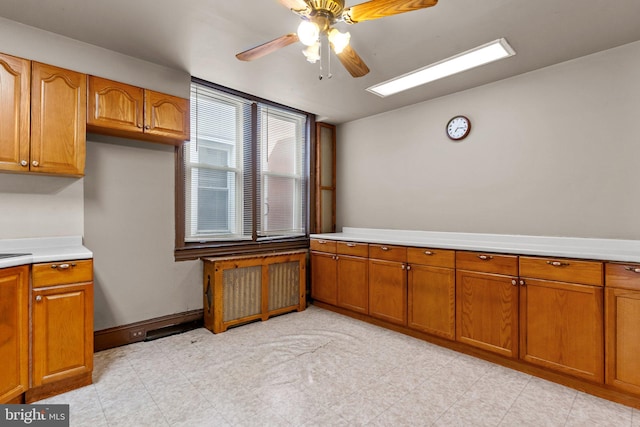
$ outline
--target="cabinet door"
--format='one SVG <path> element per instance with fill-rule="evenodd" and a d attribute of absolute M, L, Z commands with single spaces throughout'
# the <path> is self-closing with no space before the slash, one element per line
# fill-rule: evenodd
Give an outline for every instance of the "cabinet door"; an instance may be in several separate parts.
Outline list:
<path fill-rule="evenodd" d="M 518 288 L 516 279 L 512 277 L 487 273 L 480 273 L 462 270 L 458 270 L 456 276 L 456 339 L 461 342 L 508 357 L 517 357 L 518 343 Z"/>
<path fill-rule="evenodd" d="M 581 285 L 541 280 L 525 279 L 521 288 L 521 358 L 529 362 L 597 382 L 604 382 L 603 304 L 603 288 L 595 286 Z"/>
<path fill-rule="evenodd" d="M 606 293 L 606 315 L 605 319 L 606 333 L 605 337 L 606 343 L 606 383 L 619 389 L 640 395 L 640 345 L 640 330 L 638 326 L 640 322 L 640 291 L 634 290 L 607 288 Z"/>
<path fill-rule="evenodd" d="M 79 176 L 84 174 L 86 142 L 86 75 L 44 64 L 34 62 L 32 66 L 31 143 L 30 171 L 34 172 L 52 174 L 62 174 Z"/>
<path fill-rule="evenodd" d="M 29 171 L 30 119 L 30 61 L 6 55 L 0 54 L 0 130 L 0 170 L 17 171 Z"/>
<path fill-rule="evenodd" d="M 335 255 L 327 253 L 315 252 L 311 252 L 311 292 L 312 298 L 333 305 L 337 305 L 337 276 Z"/>
<path fill-rule="evenodd" d="M 396 324 L 407 325 L 407 283 L 406 264 L 393 261 L 386 261 L 375 259 L 369 259 L 369 309 L 370 315 Z"/>
<path fill-rule="evenodd" d="M 34 289 L 32 295 L 32 386 L 38 386 L 92 371 L 93 363 L 93 283 L 78 284 Z"/>
<path fill-rule="evenodd" d="M 20 396 L 28 387 L 28 309 L 28 266 L 0 269 L 0 361 L 0 403 L 7 403 Z"/>
<path fill-rule="evenodd" d="M 144 122 L 144 89 L 92 76 L 89 76 L 88 89 L 88 109 L 87 126 L 90 130 L 94 127 L 116 130 L 142 133 Z"/>
<path fill-rule="evenodd" d="M 189 112 L 189 100 L 168 95 L 148 90 L 145 90 L 145 123 L 144 132 L 155 136 L 164 137 L 174 140 L 183 141 L 189 140 L 190 129 Z"/>
<path fill-rule="evenodd" d="M 415 329 L 450 339 L 455 339 L 455 273 L 453 269 L 411 264 L 408 279 L 408 326 Z"/>
<path fill-rule="evenodd" d="M 368 260 L 364 258 L 341 255 L 337 255 L 337 305 L 361 313 L 368 314 Z"/>

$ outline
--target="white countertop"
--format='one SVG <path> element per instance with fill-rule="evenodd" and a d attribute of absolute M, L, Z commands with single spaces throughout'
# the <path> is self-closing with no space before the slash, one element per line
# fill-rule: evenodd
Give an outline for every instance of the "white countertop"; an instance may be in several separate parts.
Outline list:
<path fill-rule="evenodd" d="M 82 245 L 82 236 L 65 236 L 63 237 L 33 238 L 17 239 L 0 239 L 0 254 L 25 254 L 17 257 L 0 258 L 0 268 L 36 263 L 83 259 L 89 259 L 93 258 L 93 253 L 88 249 Z"/>
<path fill-rule="evenodd" d="M 482 251 L 500 253 L 603 260 L 640 263 L 640 241 L 635 240 L 578 238 L 470 233 L 440 232 L 358 228 L 344 227 L 341 233 L 312 234 L 311 238 L 369 243 L 450 249 Z"/>

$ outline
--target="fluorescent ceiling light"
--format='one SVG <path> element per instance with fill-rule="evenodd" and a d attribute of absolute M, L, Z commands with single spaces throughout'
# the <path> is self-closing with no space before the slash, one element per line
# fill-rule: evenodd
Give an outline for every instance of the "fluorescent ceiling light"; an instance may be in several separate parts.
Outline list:
<path fill-rule="evenodd" d="M 515 55 L 515 51 L 511 47 L 504 38 L 502 38 L 470 50 L 403 75 L 367 88 L 367 90 L 379 96 L 384 97 L 427 83 L 458 73 L 492 62 L 501 59 Z"/>

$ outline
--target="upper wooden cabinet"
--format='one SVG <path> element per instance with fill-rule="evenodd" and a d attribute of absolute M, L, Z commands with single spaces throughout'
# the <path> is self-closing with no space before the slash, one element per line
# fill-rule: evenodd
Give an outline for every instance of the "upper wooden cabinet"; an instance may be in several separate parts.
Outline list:
<path fill-rule="evenodd" d="M 86 151 L 86 75 L 72 71 L 44 64 L 32 62 L 31 118 L 31 149 L 29 167 L 31 172 L 80 176 L 84 174 Z M 22 159 L 20 164 L 24 165 L 26 159 Z"/>
<path fill-rule="evenodd" d="M 15 172 L 27 172 L 60 175 L 83 176 L 85 167 L 86 75 L 48 65 L 0 54 L 0 135 L 0 170 Z"/>
<path fill-rule="evenodd" d="M 0 54 L 0 130 L 0 170 L 21 172 L 25 169 L 21 164 L 22 159 L 29 160 L 30 129 L 30 71 L 31 63 L 27 60 L 6 55 Z M 28 163 L 26 169 L 28 170 Z"/>
<path fill-rule="evenodd" d="M 89 131 L 117 136 L 178 145 L 189 139 L 189 100 L 89 75 L 88 84 L 88 107 L 87 127 Z"/>

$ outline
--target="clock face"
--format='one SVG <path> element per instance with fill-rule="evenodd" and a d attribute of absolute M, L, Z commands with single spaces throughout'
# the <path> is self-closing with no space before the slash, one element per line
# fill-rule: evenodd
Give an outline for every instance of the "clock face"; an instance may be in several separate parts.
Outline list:
<path fill-rule="evenodd" d="M 447 125 L 447 133 L 449 137 L 453 140 L 460 140 L 466 137 L 469 133 L 471 125 L 469 119 L 463 116 L 456 116 L 449 121 Z"/>

